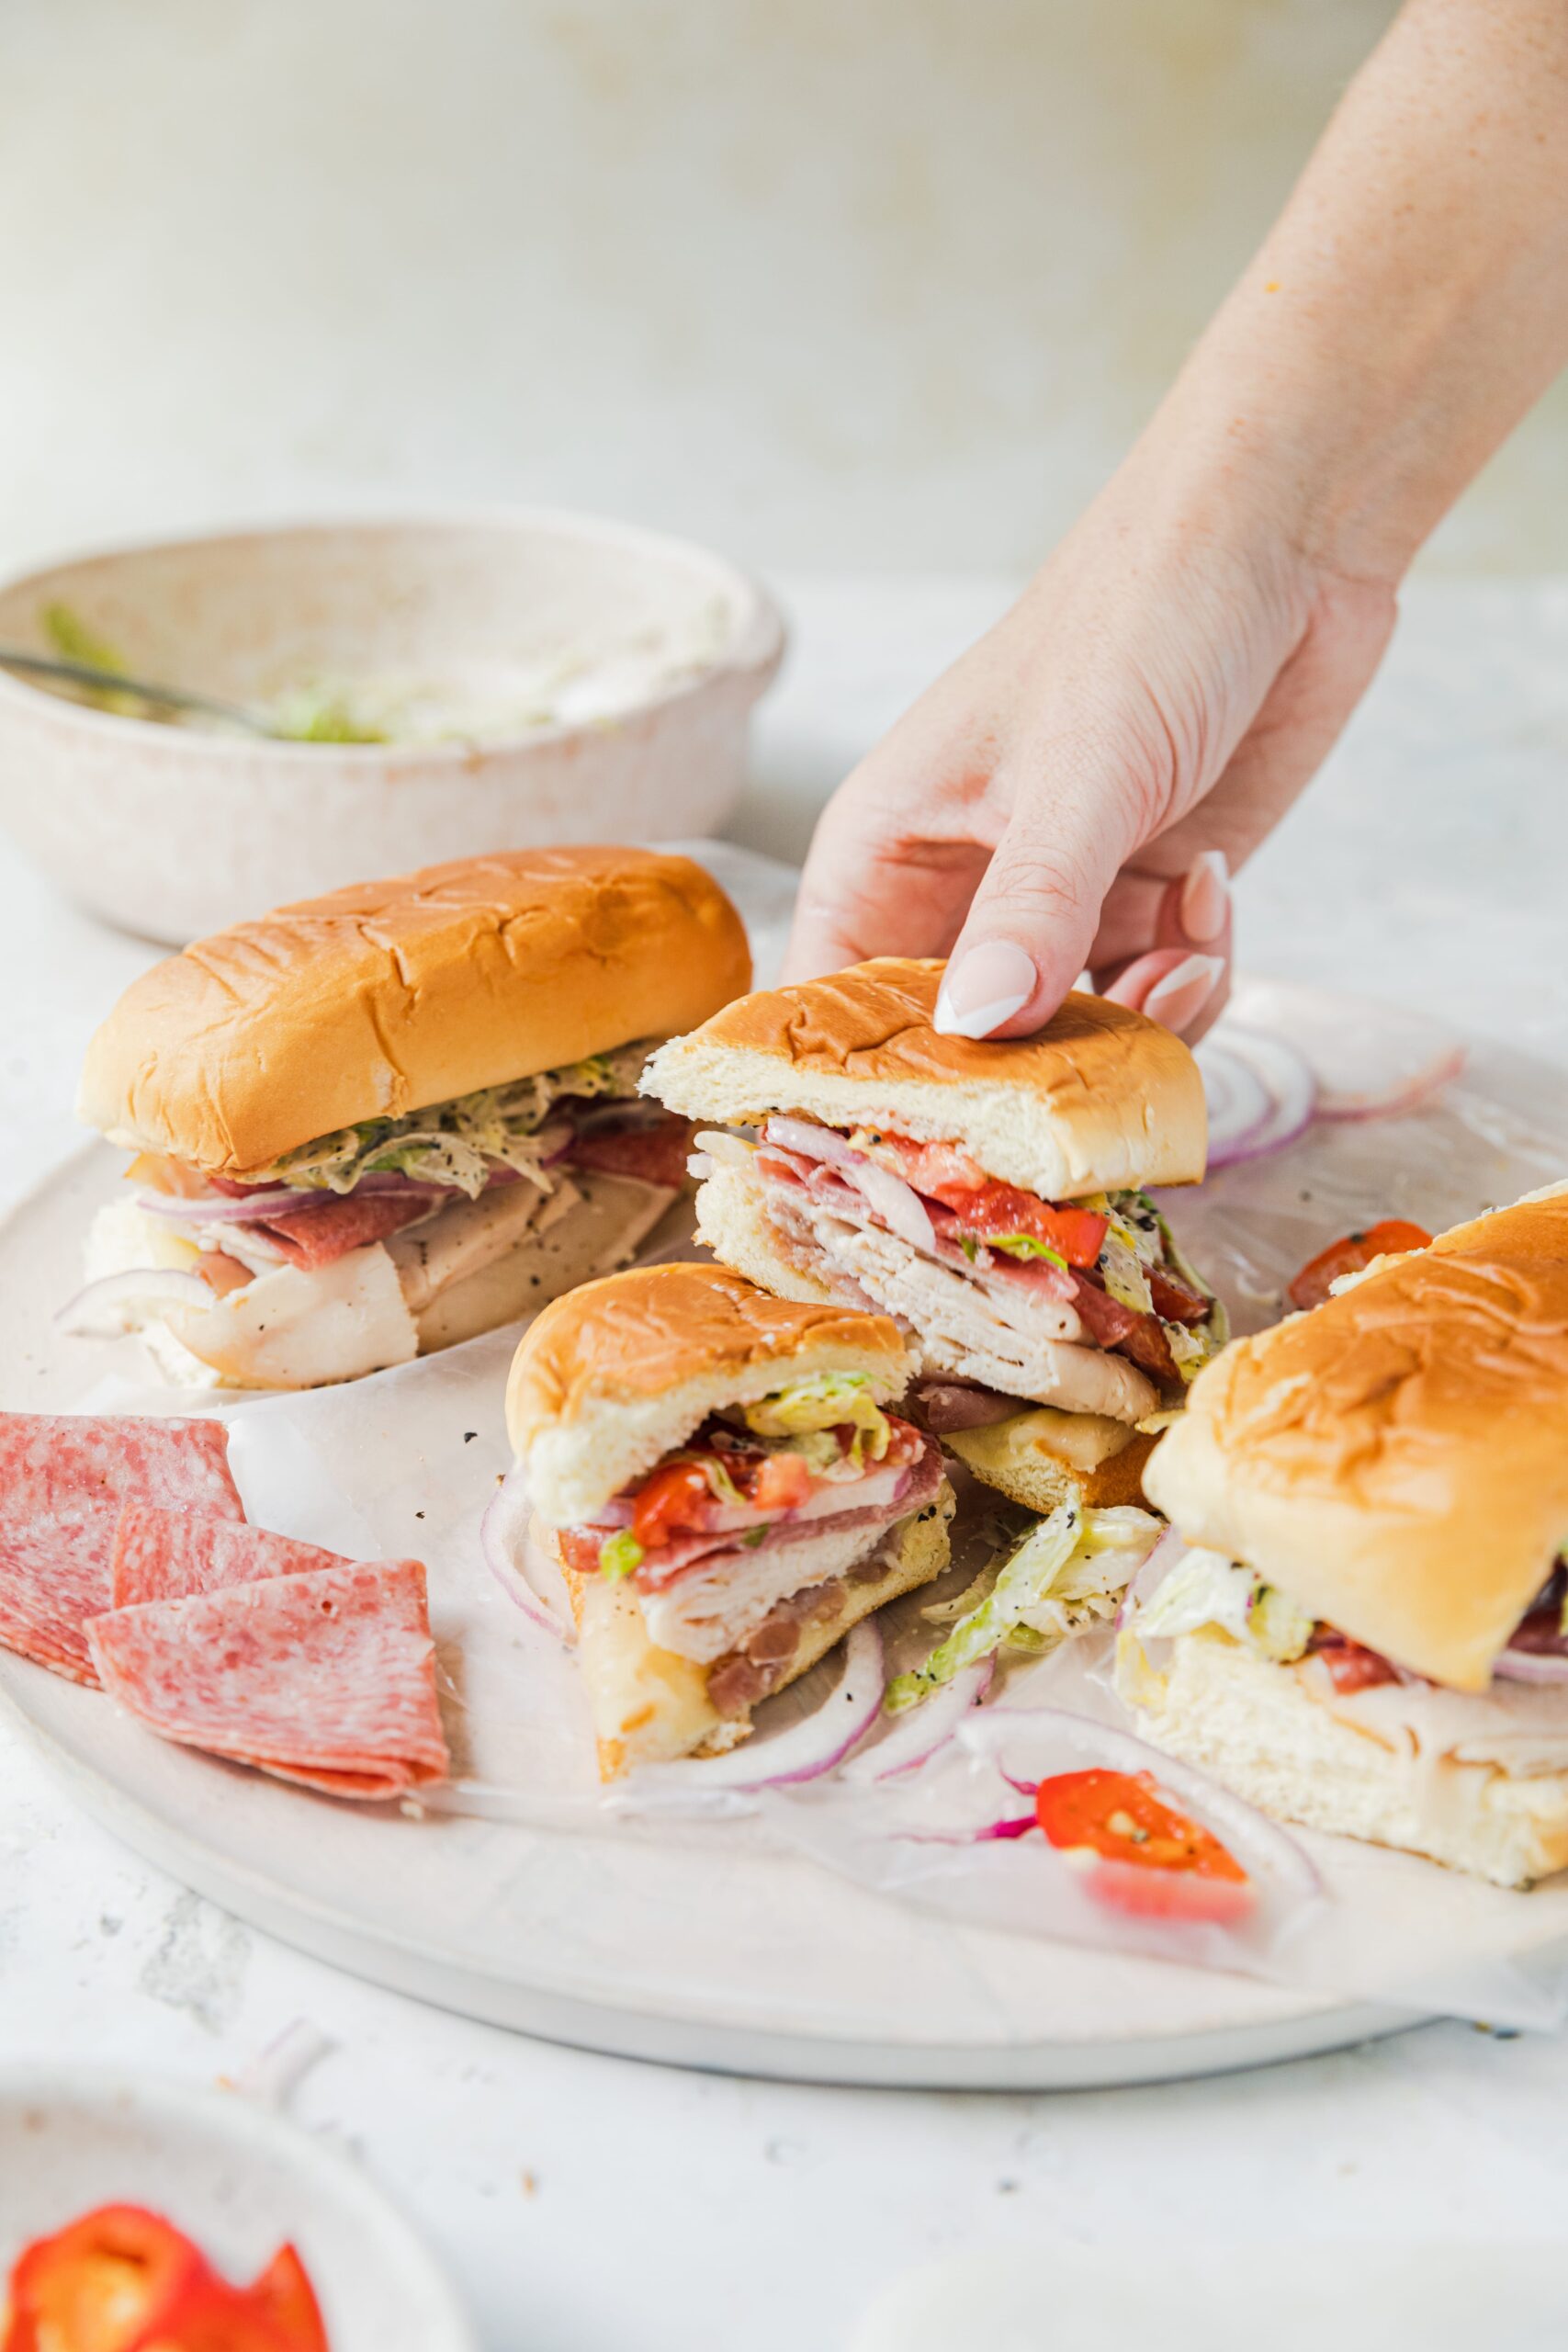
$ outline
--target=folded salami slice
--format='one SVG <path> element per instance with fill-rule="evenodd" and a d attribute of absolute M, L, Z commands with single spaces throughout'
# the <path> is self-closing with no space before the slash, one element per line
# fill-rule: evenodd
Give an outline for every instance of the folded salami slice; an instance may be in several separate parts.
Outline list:
<path fill-rule="evenodd" d="M 83 1633 L 85 1621 L 112 1605 L 111 1564 L 121 1506 L 133 1502 L 243 1521 L 243 1509 L 227 1465 L 225 1426 L 213 1420 L 0 1414 L 0 1644 L 85 1684 L 96 1680 Z"/>
<path fill-rule="evenodd" d="M 112 1561 L 112 1606 L 117 1609 L 150 1601 L 172 1600 L 274 1577 L 305 1573 L 344 1565 L 344 1555 L 229 1520 L 130 1505 L 120 1514 Z"/>
<path fill-rule="evenodd" d="M 446 1778 L 449 1759 L 437 1706 L 423 1566 L 413 1561 L 341 1565 L 113 1611 L 92 1621 L 87 1635 L 99 1677 L 111 1697 L 159 1735 L 336 1795 L 374 1800 Z"/>

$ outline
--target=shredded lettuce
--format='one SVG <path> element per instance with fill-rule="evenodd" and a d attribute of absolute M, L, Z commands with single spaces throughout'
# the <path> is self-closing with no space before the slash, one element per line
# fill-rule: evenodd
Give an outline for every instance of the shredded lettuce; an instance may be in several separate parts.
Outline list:
<path fill-rule="evenodd" d="M 891 1435 L 887 1419 L 871 1393 L 870 1375 L 863 1373 L 829 1372 L 788 1385 L 781 1390 L 742 1408 L 745 1424 L 755 1435 L 772 1437 L 826 1431 L 850 1425 L 865 1431 L 872 1458 L 879 1460 L 886 1454 Z"/>
<path fill-rule="evenodd" d="M 1253 1580 L 1251 1573 L 1215 1551 L 1194 1546 L 1165 1577 L 1150 1599 L 1139 1605 L 1135 1623 L 1141 1637 L 1164 1639 L 1208 1626 L 1218 1626 L 1238 1640 L 1245 1639 Z"/>
<path fill-rule="evenodd" d="M 1060 1252 L 1037 1238 L 1021 1234 L 1001 1236 L 986 1236 L 984 1243 L 985 1248 L 999 1251 L 1020 1260 L 1044 1260 L 1065 1272 L 1069 1270 L 1067 1261 Z M 964 1244 L 967 1253 L 969 1246 L 966 1240 Z"/>
<path fill-rule="evenodd" d="M 634 1572 L 644 1557 L 644 1549 L 628 1530 L 623 1530 L 605 1539 L 600 1547 L 599 1565 L 601 1572 L 614 1578 L 624 1578 Z"/>
<path fill-rule="evenodd" d="M 400 1119 L 371 1120 L 311 1141 L 255 1173 L 258 1181 L 346 1193 L 367 1173 L 391 1171 L 453 1187 L 474 1198 L 484 1189 L 495 1162 L 510 1167 L 547 1193 L 552 1186 L 536 1138 L 555 1102 L 564 1096 L 633 1099 L 651 1041 L 642 1041 L 607 1054 L 432 1105 Z"/>
<path fill-rule="evenodd" d="M 1033 1604 L 1040 1602 L 1077 1547 L 1083 1519 L 1077 1504 L 1064 1504 L 1037 1525 L 998 1572 L 987 1598 L 966 1614 L 919 1668 L 893 1679 L 884 1702 L 889 1712 L 899 1712 L 919 1702 L 966 1668 L 994 1653 Z"/>
<path fill-rule="evenodd" d="M 1155 1313 L 1152 1293 L 1140 1256 L 1111 1224 L 1100 1250 L 1098 1262 L 1108 1295 L 1129 1309 L 1145 1314 Z"/>
<path fill-rule="evenodd" d="M 895 1678 L 885 1702 L 893 1713 L 917 1703 L 964 1668 L 1005 1645 L 1038 1655 L 1055 1647 L 1086 1623 L 1112 1615 L 1122 1592 L 1159 1534 L 1159 1522 L 1149 1513 L 1128 1507 L 1085 1512 L 1067 1503 L 1036 1525 L 998 1572 L 983 1576 L 961 1596 L 959 1622 L 918 1670 Z M 922 1613 L 935 1619 L 939 1611 L 929 1609 Z"/>
<path fill-rule="evenodd" d="M 1171 1570 L 1147 1602 L 1139 1607 L 1133 1627 L 1140 1640 L 1167 1639 L 1187 1633 L 1214 1627 L 1267 1658 L 1289 1664 L 1305 1653 L 1315 1621 L 1280 1590 L 1264 1583 L 1252 1570 L 1206 1548 L 1194 1548 Z"/>

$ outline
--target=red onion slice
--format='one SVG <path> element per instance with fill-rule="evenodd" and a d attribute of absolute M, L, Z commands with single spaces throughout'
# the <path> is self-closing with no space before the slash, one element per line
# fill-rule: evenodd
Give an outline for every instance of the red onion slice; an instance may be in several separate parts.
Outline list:
<path fill-rule="evenodd" d="M 1507 1648 L 1494 1661 L 1494 1679 L 1538 1685 L 1568 1683 L 1568 1653 L 1551 1651 L 1533 1651 Z"/>
<path fill-rule="evenodd" d="M 876 1216 L 888 1229 L 926 1255 L 934 1256 L 937 1251 L 937 1237 L 930 1214 L 919 1193 L 898 1175 L 856 1154 L 843 1171 L 866 1200 Z"/>
<path fill-rule="evenodd" d="M 846 1640 L 843 1673 L 822 1704 L 810 1715 L 779 1735 L 714 1758 L 646 1766 L 637 1772 L 618 1803 L 629 1811 L 656 1810 L 666 1797 L 678 1808 L 695 1792 L 744 1792 L 811 1781 L 831 1770 L 868 1732 L 879 1713 L 886 1684 L 881 1634 L 869 1618 L 852 1628 Z"/>
<path fill-rule="evenodd" d="M 1196 1055 L 1202 1073 L 1208 1113 L 1209 1166 L 1224 1164 L 1220 1155 L 1248 1140 L 1265 1123 L 1270 1110 L 1267 1092 L 1256 1071 L 1237 1058 L 1218 1037 L 1203 1041 Z"/>
<path fill-rule="evenodd" d="M 1401 1114 L 1417 1107 L 1460 1073 L 1467 1057 L 1464 1043 L 1453 1031 L 1427 1014 L 1355 996 L 1280 981 L 1247 978 L 1237 983 L 1231 1007 L 1245 1026 L 1280 1036 L 1295 1046 L 1313 1069 L 1318 1083 L 1317 1116 L 1350 1120 Z"/>
<path fill-rule="evenodd" d="M 576 1634 L 558 1566 L 543 1554 L 530 1532 L 531 1507 L 520 1467 L 513 1466 L 483 1514 L 479 1532 L 480 1546 L 487 1564 L 506 1593 L 529 1620 L 564 1644 L 575 1644 Z"/>
<path fill-rule="evenodd" d="M 259 1186 L 239 1195 L 215 1193 L 192 1197 L 150 1193 L 137 1194 L 137 1205 L 152 1214 L 191 1224 L 249 1223 L 319 1209 L 361 1194 L 448 1203 L 470 1197 L 454 1184 L 413 1178 L 390 1170 L 363 1174 L 346 1194 L 327 1187 Z M 541 1130 L 536 1139 L 546 1146 L 541 1164 L 551 1167 L 570 1152 L 575 1136 L 570 1125 L 561 1123 Z M 524 1172 L 502 1163 L 492 1163 L 486 1177 L 486 1190 L 530 1181 Z"/>
<path fill-rule="evenodd" d="M 764 1139 L 807 1159 L 840 1165 L 858 1159 L 844 1137 L 832 1129 L 784 1115 L 769 1117 L 763 1131 Z"/>
<path fill-rule="evenodd" d="M 143 1210 L 172 1220 L 197 1224 L 254 1222 L 299 1208 L 321 1206 L 339 1196 L 327 1192 L 299 1192 L 287 1187 L 266 1187 L 243 1197 L 218 1195 L 192 1198 L 155 1193 L 139 1193 L 136 1204 Z"/>
<path fill-rule="evenodd" d="M 91 1282 L 57 1312 L 54 1320 L 60 1329 L 72 1337 L 121 1337 L 131 1328 L 121 1310 L 131 1306 L 196 1306 L 206 1308 L 215 1303 L 215 1293 L 196 1272 L 183 1270 L 152 1268 L 125 1270 Z"/>
<path fill-rule="evenodd" d="M 1167 1526 L 1125 1589 L 1114 1620 L 1114 1628 L 1120 1631 L 1134 1610 L 1148 1600 L 1189 1550 L 1186 1541 L 1175 1528 Z"/>
<path fill-rule="evenodd" d="M 961 1720 L 984 1699 L 994 1679 L 996 1661 L 994 1654 L 960 1673 L 921 1704 L 899 1717 L 886 1736 L 846 1763 L 842 1776 L 846 1781 L 859 1783 L 880 1781 L 917 1768 L 948 1743 Z"/>
<path fill-rule="evenodd" d="M 1306 1059 L 1287 1041 L 1227 1022 L 1223 1029 L 1195 1049 L 1208 1093 L 1212 1082 L 1219 1108 L 1211 1117 L 1208 1165 L 1211 1171 L 1260 1158 L 1282 1148 L 1303 1131 L 1313 1117 L 1317 1085 Z"/>
<path fill-rule="evenodd" d="M 1122 1729 L 1056 1709 L 994 1706 L 961 1724 L 955 1736 L 973 1754 L 989 1758 L 1010 1786 L 1032 1792 L 1040 1781 L 1060 1770 L 1063 1749 L 1083 1758 L 1084 1764 L 1132 1774 L 1146 1772 L 1185 1810 L 1211 1827 L 1250 1875 L 1261 1875 L 1296 1900 L 1308 1900 L 1322 1894 L 1322 1882 L 1307 1853 L 1283 1828 L 1207 1774 L 1168 1755 Z M 1032 1771 L 1031 1749 L 1039 1762 Z"/>

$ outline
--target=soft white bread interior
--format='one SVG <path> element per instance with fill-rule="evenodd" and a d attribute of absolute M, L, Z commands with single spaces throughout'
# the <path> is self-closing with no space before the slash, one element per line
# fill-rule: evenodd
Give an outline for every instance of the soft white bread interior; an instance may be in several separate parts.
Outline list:
<path fill-rule="evenodd" d="M 167 1154 L 209 1175 L 243 1178 L 312 1140 L 364 1121 L 393 1116 L 692 1025 L 746 987 L 751 968 L 744 931 L 735 908 L 702 868 L 685 857 L 635 849 L 592 847 L 494 852 L 302 901 L 197 942 L 139 977 L 90 1042 L 81 1085 L 79 1115 L 126 1147 Z"/>
<path fill-rule="evenodd" d="M 1279 1665 L 1257 1656 L 1216 1629 L 1177 1636 L 1163 1673 L 1150 1669 L 1134 1642 L 1120 1645 L 1117 1689 L 1135 1710 L 1139 1730 L 1161 1748 L 1211 1772 L 1235 1792 L 1281 1820 L 1418 1854 L 1508 1887 L 1527 1885 L 1568 1866 L 1568 1770 L 1514 1775 L 1495 1763 L 1418 1752 L 1407 1730 L 1381 1736 L 1351 1721 L 1354 1702 L 1332 1709 L 1310 1689 L 1302 1668 Z"/>
<path fill-rule="evenodd" d="M 589 1701 L 603 1781 L 609 1781 L 641 1765 L 722 1752 L 750 1734 L 750 1717 L 721 1717 L 707 1698 L 708 1667 L 653 1646 L 633 1589 L 626 1580 L 579 1574 L 561 1565 L 579 1630 L 579 1662 Z M 948 1565 L 953 1492 L 945 1483 L 936 1499 L 883 1536 L 886 1572 L 874 1580 L 845 1584 L 841 1604 L 830 1617 L 809 1624 L 778 1688 L 782 1690 L 809 1669 L 857 1623 L 888 1601 L 937 1577 Z M 560 1555 L 551 1530 L 536 1524 L 536 1539 L 558 1563 Z"/>
<path fill-rule="evenodd" d="M 1201 1078 L 1188 1047 L 1162 1026 L 1118 1004 L 1074 992 L 1041 1031 L 1021 1041 L 978 1042 L 938 1035 L 931 1025 L 943 965 L 885 957 L 820 979 L 743 997 L 689 1035 L 674 1038 L 651 1058 L 643 1086 L 672 1108 L 718 1124 L 756 1125 L 773 1111 L 805 1113 L 841 1129 L 885 1127 L 917 1139 L 959 1140 L 987 1172 L 1049 1198 L 1069 1198 L 1098 1190 L 1198 1182 L 1206 1163 L 1206 1113 Z"/>
<path fill-rule="evenodd" d="M 1568 1533 L 1568 1191 L 1553 1191 L 1450 1230 L 1427 1250 L 1388 1261 L 1319 1307 L 1225 1350 L 1193 1383 L 1182 1419 L 1161 1441 L 1144 1476 L 1147 1495 L 1189 1540 L 1244 1562 L 1315 1616 L 1414 1672 L 1466 1690 L 1484 1689 L 1494 1661 L 1548 1576 Z"/>
<path fill-rule="evenodd" d="M 1145 1505 L 1141 1476 L 1156 1441 L 1107 1416 L 1071 1413 L 1043 1406 L 980 1428 L 945 1433 L 941 1442 L 981 1480 L 1030 1510 L 1045 1517 L 1066 1502 L 1086 1510 Z"/>
<path fill-rule="evenodd" d="M 507 1425 L 536 1511 L 547 1525 L 581 1522 L 681 1443 L 719 1406 L 755 1401 L 787 1384 L 828 1373 L 863 1373 L 878 1402 L 893 1401 L 908 1385 L 910 1363 L 897 1327 L 889 1318 L 835 1305 L 804 1306 L 770 1296 L 728 1267 L 676 1262 L 633 1270 L 581 1287 L 547 1308 L 524 1336 L 513 1362 L 506 1397 Z"/>

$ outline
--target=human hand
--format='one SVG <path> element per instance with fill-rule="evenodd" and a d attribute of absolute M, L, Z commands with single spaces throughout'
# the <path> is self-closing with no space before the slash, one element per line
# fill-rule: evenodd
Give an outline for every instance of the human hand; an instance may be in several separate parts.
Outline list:
<path fill-rule="evenodd" d="M 1296 552 L 1258 487 L 1242 473 L 1157 488 L 1148 481 L 1152 453 L 1137 453 L 1005 618 L 923 696 L 844 784 L 824 815 L 807 862 L 788 964 L 795 977 L 832 969 L 875 954 L 952 956 L 936 1024 L 952 1034 L 1015 1035 L 1040 1026 L 1087 966 L 1100 990 L 1194 1037 L 1217 1015 L 1228 987 L 1231 930 L 1228 876 L 1262 841 L 1314 773 L 1371 678 L 1395 617 L 1391 586 L 1336 578 Z"/>
<path fill-rule="evenodd" d="M 1213 322 L 1134 453 L 1008 616 L 928 692 L 843 785 L 824 815 L 808 859 L 786 968 L 799 978 L 880 954 L 951 956 L 936 1025 L 967 1036 L 1023 1035 L 1046 1019 L 1087 964 L 1099 986 L 1192 1036 L 1224 1002 L 1231 940 L 1224 876 L 1255 849 L 1309 779 L 1371 678 L 1393 623 L 1395 585 L 1423 538 L 1568 355 L 1568 16 L 1559 0 L 1410 0 L 1348 94 L 1281 219 Z"/>

